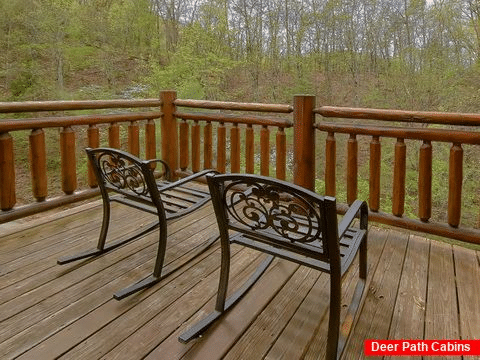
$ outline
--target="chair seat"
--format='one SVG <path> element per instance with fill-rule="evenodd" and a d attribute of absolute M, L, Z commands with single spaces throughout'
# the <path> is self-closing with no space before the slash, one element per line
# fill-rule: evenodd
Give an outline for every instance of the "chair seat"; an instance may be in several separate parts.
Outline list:
<path fill-rule="evenodd" d="M 264 239 L 253 236 L 249 234 L 238 233 L 230 237 L 230 242 L 239 244 L 276 256 L 292 261 L 301 265 L 305 265 L 324 272 L 330 273 L 330 262 L 323 260 L 326 258 L 323 253 L 322 248 L 320 243 L 300 244 L 296 244 L 287 250 L 283 247 L 275 246 L 274 243 L 267 243 Z M 340 240 L 341 272 L 342 277 L 348 269 L 355 257 L 360 245 L 368 233 L 365 230 L 357 228 L 349 228 L 344 236 Z M 301 255 L 307 253 L 309 255 Z"/>

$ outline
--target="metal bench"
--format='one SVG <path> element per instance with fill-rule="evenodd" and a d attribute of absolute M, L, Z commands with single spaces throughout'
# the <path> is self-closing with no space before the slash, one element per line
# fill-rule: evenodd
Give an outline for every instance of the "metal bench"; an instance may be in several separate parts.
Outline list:
<path fill-rule="evenodd" d="M 367 274 L 367 246 L 368 208 L 366 203 L 358 200 L 353 203 L 338 225 L 335 198 L 323 197 L 296 185 L 265 177 L 249 175 L 213 175 L 206 175 L 220 232 L 222 253 L 220 277 L 215 310 L 181 335 L 179 341 L 185 343 L 198 336 L 239 300 L 264 272 L 275 256 L 289 260 L 330 274 L 330 304 L 328 337 L 326 359 L 336 359 L 340 357 L 349 334 L 352 323 L 364 293 Z M 247 281 L 227 299 L 226 295 L 229 281 L 230 247 L 232 243 L 240 244 L 269 254 Z M 359 278 L 355 291 L 340 333 L 341 285 L 343 276 L 359 252 Z M 361 219 L 358 223 L 354 221 L 357 216 Z"/>
<path fill-rule="evenodd" d="M 148 277 L 114 294 L 115 299 L 121 299 L 131 294 L 154 284 L 167 275 L 162 273 L 167 241 L 167 221 L 186 215 L 198 209 L 210 200 L 210 192 L 190 186 L 192 181 L 215 170 L 206 170 L 171 183 L 171 172 L 168 166 L 164 161 L 157 159 L 144 161 L 124 151 L 108 148 L 99 148 L 95 149 L 87 148 L 86 152 L 96 177 L 103 200 L 103 219 L 97 247 L 71 256 L 66 256 L 58 259 L 57 263 L 62 264 L 103 254 L 159 228 L 158 248 L 153 273 Z M 110 220 L 111 202 L 117 202 L 158 216 L 158 219 L 131 235 L 110 243 L 106 243 Z M 199 252 L 209 247 L 217 238 L 211 238 L 206 243 L 199 247 Z M 163 171 L 155 171 L 157 164 L 163 165 Z"/>

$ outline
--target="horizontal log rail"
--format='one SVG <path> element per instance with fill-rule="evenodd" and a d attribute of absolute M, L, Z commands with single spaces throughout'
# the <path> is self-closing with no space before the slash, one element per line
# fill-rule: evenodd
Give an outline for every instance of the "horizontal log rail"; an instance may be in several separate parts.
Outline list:
<path fill-rule="evenodd" d="M 372 120 L 429 124 L 437 124 L 463 126 L 480 126 L 480 114 L 456 113 L 445 113 L 437 112 L 415 111 L 393 110 L 381 109 L 351 108 L 345 107 L 324 106 L 314 109 L 314 113 L 326 117 Z"/>
<path fill-rule="evenodd" d="M 83 110 L 98 109 L 129 108 L 139 108 L 143 107 L 147 108 L 152 107 L 160 107 L 162 103 L 160 99 L 138 99 L 134 100 L 120 99 L 116 99 L 112 100 L 87 100 L 65 101 L 43 101 L 21 102 L 6 102 L 0 103 L 0 113 L 17 113 L 30 112 L 53 111 Z"/>
<path fill-rule="evenodd" d="M 248 115 L 233 115 L 213 113 L 192 113 L 178 112 L 178 111 L 174 113 L 176 117 L 184 120 L 205 121 L 223 123 L 251 125 L 272 126 L 282 128 L 288 128 L 293 126 L 292 122 L 288 120 Z"/>
<path fill-rule="evenodd" d="M 351 203 L 358 195 L 358 136 L 370 136 L 369 183 L 369 198 L 370 216 L 373 221 L 469 242 L 480 244 L 480 230 L 460 226 L 462 209 L 463 169 L 464 155 L 463 144 L 480 145 L 480 132 L 472 127 L 480 125 L 480 116 L 475 114 L 446 114 L 430 112 L 412 112 L 406 111 L 329 107 L 322 107 L 312 111 L 325 117 L 340 117 L 348 119 L 378 120 L 402 122 L 420 122 L 424 124 L 438 124 L 452 126 L 472 126 L 471 130 L 467 131 L 450 128 L 446 129 L 419 127 L 398 127 L 388 126 L 378 123 L 374 125 L 356 124 L 344 124 L 322 121 L 315 124 L 314 128 L 327 134 L 325 146 L 325 194 L 336 197 L 337 173 L 336 175 L 336 134 L 347 134 L 346 185 L 347 203 Z M 433 171 L 433 143 L 450 143 L 449 178 L 446 191 L 448 204 L 447 211 L 447 223 L 432 222 L 432 180 L 435 175 Z M 419 140 L 418 179 L 418 219 L 410 219 L 405 214 L 407 148 L 405 140 Z M 391 214 L 380 210 L 381 150 L 381 138 L 390 138 L 395 139 L 393 159 L 393 170 L 391 196 L 392 203 Z"/>
<path fill-rule="evenodd" d="M 174 103 L 175 105 L 181 107 L 224 110 L 237 111 L 267 112 L 272 113 L 292 113 L 294 108 L 290 105 L 276 104 L 250 103 L 226 102 L 218 101 L 190 100 L 175 99 Z"/>
<path fill-rule="evenodd" d="M 0 120 L 0 133 L 4 132 L 33 129 L 38 128 L 54 128 L 70 126 L 91 125 L 138 121 L 159 119 L 162 115 L 162 113 L 157 111 L 152 111 L 150 112 L 135 113 L 113 114 L 85 115 L 67 116 L 45 117 L 22 119 L 4 119 Z"/>
<path fill-rule="evenodd" d="M 480 145 L 480 132 L 439 129 L 415 128 L 384 127 L 363 125 L 340 124 L 334 123 L 323 122 L 315 124 L 316 129 L 326 132 L 373 136 L 382 137 L 399 138 L 417 140 L 445 142 Z"/>

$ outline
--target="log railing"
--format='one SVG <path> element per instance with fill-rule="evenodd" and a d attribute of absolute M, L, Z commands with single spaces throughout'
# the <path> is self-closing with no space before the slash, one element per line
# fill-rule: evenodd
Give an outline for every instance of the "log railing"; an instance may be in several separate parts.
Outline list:
<path fill-rule="evenodd" d="M 128 151 L 138 155 L 140 151 L 140 122 L 145 125 L 145 157 L 152 158 L 156 156 L 156 147 L 155 120 L 161 117 L 161 99 L 147 99 L 142 100 L 78 101 L 60 101 L 9 103 L 0 103 L 0 113 L 18 115 L 23 113 L 42 112 L 62 112 L 62 115 L 55 115 L 26 118 L 13 118 L 0 120 L 0 204 L 1 208 L 0 223 L 9 221 L 73 202 L 90 198 L 98 194 L 96 181 L 90 168 L 88 172 L 88 184 L 90 189 L 77 189 L 76 133 L 73 129 L 86 126 L 87 144 L 91 147 L 98 147 L 100 143 L 100 124 L 108 124 L 108 146 L 120 149 L 120 124 L 127 124 L 128 142 Z M 16 207 L 15 145 L 12 133 L 22 130 L 31 130 L 29 137 L 29 161 L 33 196 L 37 202 Z M 48 191 L 46 138 L 44 131 L 49 128 L 55 128 L 60 130 L 61 186 L 64 196 L 49 197 Z M 102 109 L 121 109 L 150 108 L 150 111 L 81 115 L 63 115 L 64 111 Z"/>
<path fill-rule="evenodd" d="M 480 115 L 348 108 L 324 106 L 316 108 L 314 96 L 295 96 L 292 105 L 239 103 L 177 99 L 175 91 L 161 91 L 160 99 L 95 101 L 0 103 L 0 113 L 14 114 L 11 119 L 0 120 L 0 223 L 97 195 L 95 180 L 90 171 L 87 182 L 90 189 L 77 189 L 76 150 L 78 146 L 75 129 L 83 127 L 87 145 L 93 147 L 103 144 L 117 148 L 122 145 L 120 127 L 127 136 L 126 150 L 146 158 L 156 157 L 160 152 L 163 159 L 180 174 L 199 171 L 203 168 L 215 168 L 221 172 L 237 172 L 258 173 L 288 180 L 310 189 L 315 189 L 316 182 L 324 176 L 325 194 L 335 196 L 341 182 L 345 182 L 346 203 L 351 203 L 359 194 L 360 171 L 363 164 L 368 163 L 368 199 L 371 220 L 386 224 L 480 244 L 480 231 L 473 226 L 467 227 L 462 224 L 462 200 L 465 181 L 479 181 L 464 178 L 465 151 L 480 145 Z M 29 157 L 33 196 L 38 202 L 16 207 L 15 143 L 13 133 L 21 130 L 29 130 Z M 64 195 L 51 199 L 47 191 L 47 179 L 45 132 L 46 128 L 56 128 L 60 132 L 61 184 Z M 432 184 L 438 174 L 434 173 L 435 151 L 441 144 L 447 144 L 449 151 L 448 179 L 445 184 L 446 221 L 432 218 L 433 201 Z M 413 160 L 419 177 L 415 192 L 418 199 L 417 215 L 413 216 L 405 211 L 405 201 L 409 183 L 407 179 L 412 143 L 418 152 L 418 157 Z M 382 156 L 387 152 L 392 153 L 392 174 L 385 194 L 385 176 L 382 172 Z M 73 110 L 110 109 L 108 114 L 67 114 Z M 13 119 L 20 113 L 61 112 L 33 118 Z M 344 156 L 346 171 L 345 178 L 337 173 L 339 156 Z M 315 164 L 320 157 L 325 158 L 324 169 L 316 171 Z M 160 140 L 156 135 L 156 119 L 161 119 Z M 286 158 L 292 155 L 293 171 L 288 168 Z M 391 206 L 382 205 L 381 197 L 391 199 Z M 276 161 L 272 164 L 270 153 L 275 146 Z M 325 145 L 315 143 L 317 136 L 325 138 Z M 143 131 L 145 142 L 144 148 L 139 142 Z M 112 109 L 126 109 L 121 113 L 112 113 Z M 337 145 L 346 141 L 345 151 Z M 275 140 L 270 140 L 272 128 L 275 132 Z M 339 212 L 344 211 L 346 205 L 339 205 Z M 332 121 L 327 118 L 350 119 Z M 259 142 L 259 153 L 254 153 Z M 109 141 L 100 141 L 103 135 Z"/>
<path fill-rule="evenodd" d="M 336 134 L 348 134 L 346 157 L 346 183 L 347 203 L 351 203 L 357 197 L 358 163 L 358 136 L 365 136 L 370 139 L 369 150 L 369 196 L 370 218 L 378 222 L 470 242 L 480 243 L 480 231 L 472 228 L 460 227 L 462 208 L 463 166 L 463 145 L 480 145 L 480 133 L 477 129 L 480 124 L 480 116 L 473 114 L 446 114 L 430 112 L 417 112 L 327 107 L 320 107 L 313 112 L 327 118 L 378 120 L 385 122 L 399 122 L 444 125 L 450 128 L 404 127 L 396 127 L 383 125 L 341 124 L 322 120 L 315 124 L 315 128 L 327 134 L 325 148 L 325 194 L 336 196 Z M 449 180 L 445 187 L 448 204 L 447 211 L 447 224 L 431 222 L 432 212 L 432 179 L 436 174 L 432 173 L 433 148 L 436 143 L 451 143 L 449 161 Z M 406 168 L 407 148 L 404 140 L 418 140 L 418 219 L 410 219 L 405 216 Z M 380 211 L 381 141 L 384 137 L 394 139 L 393 174 L 391 193 L 392 208 Z M 455 127 L 468 127 L 467 130 L 452 128 Z"/>
<path fill-rule="evenodd" d="M 259 134 L 260 140 L 260 174 L 267 176 L 275 176 L 280 179 L 286 179 L 286 162 L 287 146 L 285 128 L 292 127 L 292 121 L 275 117 L 259 116 L 251 113 L 259 112 L 273 114 L 288 114 L 294 110 L 290 105 L 242 103 L 174 99 L 174 107 L 181 107 L 183 111 L 175 110 L 174 117 L 180 119 L 180 169 L 184 171 L 189 168 L 194 172 L 201 171 L 201 129 L 203 124 L 203 169 L 214 168 L 223 173 L 228 171 L 234 173 L 242 172 L 255 173 L 255 128 L 260 128 Z M 275 155 L 275 175 L 270 173 L 270 128 L 276 128 Z M 222 112 L 187 112 L 184 108 L 199 109 L 219 110 Z M 227 124 L 230 124 L 229 135 L 229 161 L 227 161 Z M 245 136 L 244 151 L 241 150 L 241 131 L 243 127 Z M 216 147 L 213 142 L 213 135 L 214 123 L 216 131 Z M 241 156 L 244 157 L 245 166 L 241 169 Z M 230 167 L 226 168 L 229 162 Z"/>
<path fill-rule="evenodd" d="M 88 189 L 78 189 L 76 152 L 78 145 L 76 128 L 86 127 L 86 144 L 90 147 L 98 147 L 101 143 L 101 125 L 106 124 L 108 141 L 105 145 L 115 148 L 121 148 L 120 128 L 126 125 L 127 143 L 126 150 L 135 155 L 140 155 L 140 133 L 142 123 L 144 127 L 145 149 L 141 156 L 150 159 L 158 156 L 155 119 L 161 119 L 161 156 L 174 169 L 199 171 L 201 167 L 200 129 L 203 122 L 203 167 L 235 172 L 243 171 L 253 173 L 255 169 L 255 141 L 254 128 L 260 128 L 260 174 L 270 175 L 270 128 L 277 128 L 276 141 L 276 176 L 285 180 L 287 147 L 285 128 L 293 126 L 289 120 L 255 115 L 255 113 L 288 114 L 294 110 L 290 105 L 237 103 L 213 101 L 181 100 L 176 98 L 176 91 L 162 91 L 159 99 L 91 101 L 62 101 L 7 103 L 0 103 L 0 113 L 18 115 L 24 113 L 47 112 L 61 112 L 61 115 L 52 114 L 30 118 L 0 119 L 0 223 L 6 222 L 77 201 L 88 199 L 98 194 L 95 178 L 88 165 Z M 29 130 L 29 161 L 33 195 L 35 203 L 16 206 L 15 146 L 13 132 Z M 56 128 L 60 131 L 61 189 L 64 195 L 51 198 L 48 193 L 47 158 L 45 131 L 49 128 Z M 63 115 L 64 112 L 95 109 L 109 110 L 109 114 Z M 245 127 L 245 169 L 240 167 L 241 127 Z M 226 127 L 230 123 L 230 168 L 227 169 L 227 142 Z M 217 147 L 213 149 L 213 124 L 218 124 L 216 137 Z M 196 109 L 201 108 L 211 112 L 183 112 L 187 108 Z M 123 113 L 111 113 L 113 109 L 125 109 Z M 136 108 L 144 108 L 141 112 L 131 111 Z M 189 156 L 189 143 L 191 143 L 191 156 Z M 182 108 L 182 112 L 177 111 L 177 106 Z M 214 151 L 217 155 L 214 160 Z"/>

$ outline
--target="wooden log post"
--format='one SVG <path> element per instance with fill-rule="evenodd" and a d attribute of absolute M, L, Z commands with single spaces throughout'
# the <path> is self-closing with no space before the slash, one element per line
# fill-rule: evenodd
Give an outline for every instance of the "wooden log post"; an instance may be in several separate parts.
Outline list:
<path fill-rule="evenodd" d="M 188 168 L 189 162 L 189 125 L 186 120 L 183 119 L 180 124 L 179 126 L 180 130 L 180 168 L 183 172 L 184 171 Z"/>
<path fill-rule="evenodd" d="M 13 141 L 12 136 L 8 133 L 2 133 L 0 136 L 0 203 L 1 209 L 5 211 L 13 208 L 16 202 L 15 185 L 15 175 Z"/>
<path fill-rule="evenodd" d="M 62 171 L 62 189 L 66 195 L 70 195 L 76 190 L 77 186 L 76 164 L 75 143 L 75 133 L 71 127 L 64 127 L 60 134 L 61 167 Z"/>
<path fill-rule="evenodd" d="M 33 196 L 35 197 L 37 201 L 41 202 L 45 200 L 48 194 L 47 187 L 46 153 L 45 140 L 45 134 L 43 129 L 33 129 L 29 137 L 29 154 L 31 171 Z"/>
<path fill-rule="evenodd" d="M 406 168 L 406 145 L 403 138 L 398 138 L 395 146 L 393 178 L 393 187 L 392 210 L 392 214 L 398 217 L 402 216 L 404 212 L 405 190 Z"/>
<path fill-rule="evenodd" d="M 431 217 L 432 209 L 432 146 L 430 141 L 424 141 L 420 149 L 419 154 L 419 176 L 418 181 L 419 201 L 418 205 L 419 207 L 419 219 L 423 222 L 428 222 Z"/>
<path fill-rule="evenodd" d="M 329 132 L 326 139 L 325 156 L 325 195 L 335 197 L 336 195 L 336 144 L 335 133 Z"/>
<path fill-rule="evenodd" d="M 194 121 L 193 125 L 192 126 L 192 136 L 191 140 L 192 146 L 191 150 L 192 152 L 192 171 L 195 173 L 200 171 L 200 125 L 198 121 Z"/>
<path fill-rule="evenodd" d="M 253 174 L 255 170 L 254 167 L 254 154 L 255 150 L 254 139 L 254 132 L 252 124 L 248 124 L 245 133 L 245 155 L 246 169 L 246 173 L 248 173 Z"/>
<path fill-rule="evenodd" d="M 380 187 L 381 165 L 381 145 L 378 136 L 373 136 L 370 145 L 370 168 L 369 191 L 369 206 L 371 211 L 378 212 L 380 208 Z"/>
<path fill-rule="evenodd" d="M 358 143 L 355 134 L 351 134 L 348 140 L 347 147 L 347 202 L 350 206 L 354 202 L 357 197 L 358 191 Z"/>
<path fill-rule="evenodd" d="M 451 146 L 449 162 L 449 184 L 448 207 L 448 224 L 453 227 L 458 227 L 460 222 L 461 214 L 462 189 L 463 177 L 463 151 L 461 144 L 455 143 Z"/>
<path fill-rule="evenodd" d="M 120 128 L 118 124 L 119 123 L 110 123 L 110 125 L 108 131 L 109 147 L 111 148 L 120 149 Z"/>
<path fill-rule="evenodd" d="M 210 121 L 208 121 L 204 127 L 204 169 L 211 169 L 212 167 L 212 125 Z"/>
<path fill-rule="evenodd" d="M 284 129 L 280 126 L 277 131 L 276 138 L 276 176 L 278 179 L 285 180 L 286 178 L 286 135 Z"/>
<path fill-rule="evenodd" d="M 217 170 L 221 173 L 225 173 L 226 169 L 226 128 L 224 124 L 225 123 L 220 123 L 217 130 Z"/>
<path fill-rule="evenodd" d="M 170 167 L 173 173 L 172 175 L 174 179 L 176 178 L 175 173 L 178 167 L 178 159 L 179 155 L 178 148 L 178 132 L 177 123 L 175 115 L 176 107 L 174 103 L 176 99 L 176 91 L 167 90 L 160 93 L 160 98 L 162 103 L 161 107 L 162 115 L 161 121 L 162 153 L 162 158 Z"/>
<path fill-rule="evenodd" d="M 91 124 L 88 129 L 87 132 L 87 136 L 88 146 L 91 148 L 98 148 L 100 145 L 100 140 L 99 129 L 95 124 Z M 90 163 L 90 161 L 88 161 L 88 185 L 92 188 L 94 188 L 98 186 L 97 180 L 92 167 Z"/>
<path fill-rule="evenodd" d="M 298 95 L 294 97 L 294 109 L 293 113 L 294 121 L 294 160 L 293 182 L 308 189 L 315 190 L 315 131 L 313 126 L 315 118 L 313 111 L 315 104 L 315 96 Z"/>
<path fill-rule="evenodd" d="M 230 131 L 230 135 L 231 155 L 230 154 L 231 162 L 231 173 L 239 173 L 240 171 L 240 130 L 237 123 L 234 123 Z"/>

